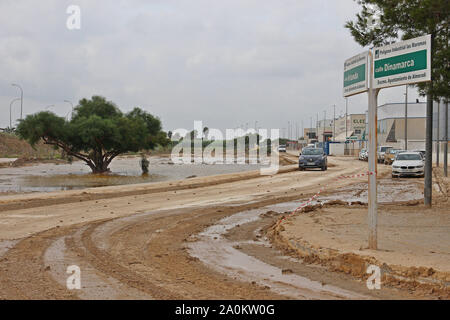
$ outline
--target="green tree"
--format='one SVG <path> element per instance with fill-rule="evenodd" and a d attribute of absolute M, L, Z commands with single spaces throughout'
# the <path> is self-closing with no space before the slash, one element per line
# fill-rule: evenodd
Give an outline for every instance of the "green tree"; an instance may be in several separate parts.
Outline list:
<path fill-rule="evenodd" d="M 19 137 L 26 140 L 33 146 L 42 139 L 45 144 L 52 145 L 65 151 L 67 155 L 77 158 L 85 162 L 91 169 L 93 173 L 104 173 L 109 171 L 109 166 L 112 160 L 119 155 L 128 152 L 135 152 L 154 149 L 158 144 L 166 145 L 168 141 L 166 135 L 161 128 L 161 120 L 138 108 L 126 114 L 122 113 L 115 104 L 99 96 L 93 96 L 92 99 L 82 99 L 74 110 L 74 117 L 69 121 L 50 112 L 46 111 L 27 116 L 24 120 L 20 121 L 17 130 Z"/>
<path fill-rule="evenodd" d="M 356 17 L 356 21 L 349 21 L 345 25 L 350 31 L 356 42 L 364 46 L 377 46 L 390 43 L 395 40 L 400 39 L 405 40 L 428 34 L 432 35 L 433 40 L 432 47 L 432 82 L 417 84 L 421 95 L 430 94 L 434 99 L 443 98 L 450 99 L 450 68 L 449 61 L 450 53 L 449 46 L 448 29 L 450 6 L 450 0 L 355 0 L 362 6 L 362 10 Z"/>

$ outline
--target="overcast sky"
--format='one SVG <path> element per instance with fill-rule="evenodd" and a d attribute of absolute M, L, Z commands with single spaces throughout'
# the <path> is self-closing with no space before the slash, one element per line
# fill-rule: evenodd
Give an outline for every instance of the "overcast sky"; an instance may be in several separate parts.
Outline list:
<path fill-rule="evenodd" d="M 70 106 L 63 100 L 72 100 L 76 104 L 81 98 L 101 95 L 114 102 L 125 112 L 137 105 L 160 117 L 166 130 L 178 128 L 193 129 L 193 120 L 200 120 L 210 128 L 233 128 L 248 123 L 251 128 L 257 120 L 260 128 L 286 128 L 288 121 L 309 126 L 311 117 L 332 115 L 334 103 L 338 114 L 345 110 L 345 101 L 342 96 L 343 70 L 344 60 L 363 51 L 343 26 L 347 20 L 353 19 L 360 7 L 352 0 L 324 0 L 320 1 L 286 0 L 86 0 L 79 1 L 45 0 L 0 0 L 0 127 L 8 127 L 10 102 L 19 95 L 19 90 L 10 84 L 17 83 L 24 88 L 24 114 L 30 114 L 47 108 L 64 117 L 70 110 Z M 66 12 L 68 5 L 78 5 L 81 9 L 81 30 L 68 30 L 65 23 L 69 16 Z M 384 89 L 379 96 L 379 103 L 404 102 L 404 88 Z M 367 108 L 367 95 L 363 94 L 349 98 L 349 113 L 364 113 Z M 14 105 L 13 119 L 19 117 L 20 102 Z M 410 102 L 417 98 L 416 90 L 410 90 Z"/>

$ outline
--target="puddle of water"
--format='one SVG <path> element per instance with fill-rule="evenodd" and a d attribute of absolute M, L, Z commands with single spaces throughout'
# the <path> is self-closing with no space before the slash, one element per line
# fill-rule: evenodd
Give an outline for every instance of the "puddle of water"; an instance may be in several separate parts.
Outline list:
<path fill-rule="evenodd" d="M 392 181 L 388 179 L 380 179 L 378 185 L 378 203 L 383 203 L 400 202 L 423 199 L 423 189 L 416 181 L 409 179 Z M 368 187 L 367 183 L 357 183 L 352 185 L 340 188 L 336 190 L 331 194 L 324 196 L 320 196 L 315 200 L 311 201 L 311 205 L 322 204 L 335 200 L 340 200 L 348 203 L 357 202 L 368 203 Z M 271 206 L 272 210 L 278 212 L 286 212 L 294 210 L 305 201 L 310 200 L 308 199 L 297 200 L 297 201 L 275 204 Z"/>
<path fill-rule="evenodd" d="M 271 287 L 276 292 L 297 298 L 316 299 L 345 298 L 356 299 L 367 298 L 366 296 L 357 294 L 334 286 L 327 285 L 293 274 L 283 274 L 281 269 L 265 263 L 238 250 L 234 247 L 245 242 L 234 242 L 227 240 L 224 236 L 228 231 L 239 225 L 259 220 L 260 215 L 268 211 L 285 212 L 290 212 L 297 208 L 306 199 L 271 205 L 260 209 L 245 211 L 223 219 L 199 234 L 199 241 L 190 243 L 189 248 L 191 255 L 198 258 L 207 265 L 229 276 L 246 281 L 254 281 L 259 284 Z M 399 180 L 379 179 L 378 198 L 380 203 L 387 202 L 415 200 L 423 197 L 421 189 L 418 183 L 412 180 Z M 333 200 L 340 200 L 348 202 L 367 202 L 367 183 L 357 183 L 350 186 L 341 188 L 331 195 L 320 197 L 310 204 L 324 203 Z"/>
<path fill-rule="evenodd" d="M 245 211 L 223 219 L 216 224 L 208 228 L 198 235 L 200 240 L 189 244 L 189 251 L 191 255 L 198 258 L 207 265 L 233 278 L 248 282 L 253 281 L 263 286 L 268 286 L 276 292 L 299 299 L 337 299 L 341 298 L 354 299 L 366 298 L 367 297 L 330 285 L 323 285 L 320 283 L 298 275 L 292 274 L 283 274 L 281 269 L 268 264 L 246 254 L 234 248 L 234 246 L 241 243 L 227 240 L 224 236 L 229 230 L 239 225 L 254 221 L 260 219 L 260 214 L 274 209 L 272 205 L 261 209 Z M 293 203 L 286 204 L 286 208 L 292 209 Z"/>
<path fill-rule="evenodd" d="M 124 157 L 114 159 L 110 167 L 112 174 L 104 175 L 95 175 L 91 174 L 90 168 L 80 161 L 73 162 L 72 164 L 58 164 L 44 163 L 18 168 L 14 167 L 0 168 L 0 192 L 42 192 L 79 189 L 94 187 L 121 185 L 184 179 L 188 177 L 195 176 L 199 177 L 212 175 L 247 171 L 260 169 L 260 165 L 242 164 L 220 165 L 194 164 L 190 165 L 182 164 L 171 164 L 170 159 L 161 157 L 153 157 L 149 158 L 150 164 L 150 175 L 146 176 L 142 176 L 139 162 L 141 157 Z"/>
<path fill-rule="evenodd" d="M 378 182 L 378 203 L 382 203 L 399 202 L 423 199 L 423 190 L 413 179 L 399 179 L 394 181 L 390 179 L 380 179 Z M 368 203 L 368 187 L 367 183 L 357 183 L 352 185 L 338 189 L 333 194 L 321 197 L 319 199 L 324 201 L 335 200 L 341 200 L 347 202 L 353 202 L 360 201 L 364 203 Z"/>
<path fill-rule="evenodd" d="M 4 255 L 7 251 L 16 245 L 19 241 L 20 240 L 4 240 L 0 241 L 0 257 Z"/>

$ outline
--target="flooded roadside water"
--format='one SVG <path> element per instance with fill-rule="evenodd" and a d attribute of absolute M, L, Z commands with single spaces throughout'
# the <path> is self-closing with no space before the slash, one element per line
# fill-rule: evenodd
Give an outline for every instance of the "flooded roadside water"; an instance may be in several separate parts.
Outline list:
<path fill-rule="evenodd" d="M 193 237 L 188 246 L 190 254 L 213 269 L 230 277 L 249 282 L 253 282 L 266 287 L 278 293 L 298 299 L 364 299 L 369 297 L 335 286 L 321 283 L 299 275 L 290 273 L 285 274 L 282 268 L 263 261 L 240 250 L 244 245 L 270 246 L 269 240 L 265 237 L 256 237 L 259 229 L 255 231 L 253 240 L 231 240 L 226 236 L 232 229 L 260 220 L 268 212 L 288 213 L 294 210 L 307 199 L 280 203 L 257 209 L 243 211 L 223 219 Z M 417 200 L 423 197 L 419 183 L 412 179 L 397 180 L 394 182 L 389 179 L 379 179 L 379 203 L 397 202 L 413 200 Z M 334 200 L 341 200 L 348 203 L 355 202 L 367 203 L 367 183 L 358 183 L 353 185 L 337 189 L 335 193 L 320 197 L 311 204 L 325 203 Z"/>
<path fill-rule="evenodd" d="M 269 288 L 275 292 L 297 299 L 363 299 L 368 297 L 335 286 L 321 283 L 296 274 L 284 274 L 281 268 L 264 262 L 239 250 L 240 245 L 244 245 L 244 242 L 238 241 L 230 241 L 225 236 L 231 229 L 244 224 L 259 220 L 263 213 L 276 209 L 292 210 L 295 209 L 295 203 L 286 203 L 254 210 L 244 211 L 221 220 L 196 236 L 198 240 L 189 244 L 189 250 L 190 254 L 212 268 L 230 277 L 243 281 L 256 283 L 262 286 Z M 246 244 L 251 243 L 258 245 L 266 245 L 267 238 L 263 242 L 245 241 Z"/>
<path fill-rule="evenodd" d="M 408 178 L 393 180 L 389 178 L 382 179 L 378 179 L 378 184 L 377 193 L 378 203 L 384 203 L 399 202 L 423 199 L 423 188 L 419 183 L 418 179 Z M 367 182 L 360 182 L 337 190 L 336 190 L 331 194 L 320 197 L 321 201 L 340 200 L 350 203 L 359 201 L 364 203 L 368 203 L 368 187 Z"/>
<path fill-rule="evenodd" d="M 95 175 L 90 173 L 91 169 L 82 162 L 78 161 L 68 164 L 64 164 L 44 163 L 21 167 L 12 167 L 0 168 L 0 193 L 48 192 L 52 191 L 81 189 L 95 187 L 134 184 L 165 181 L 170 180 L 179 180 L 191 177 L 198 177 L 255 170 L 259 169 L 259 165 L 243 164 L 224 165 L 220 164 L 213 165 L 201 164 L 190 165 L 180 164 L 172 164 L 169 158 L 159 157 L 150 157 L 149 175 L 143 176 L 140 167 L 140 157 L 121 157 L 114 160 L 110 167 L 112 173 L 104 175 Z"/>

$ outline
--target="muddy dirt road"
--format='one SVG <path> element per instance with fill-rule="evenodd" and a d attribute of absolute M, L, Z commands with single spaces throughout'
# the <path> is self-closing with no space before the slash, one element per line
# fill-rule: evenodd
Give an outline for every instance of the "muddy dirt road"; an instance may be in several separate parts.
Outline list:
<path fill-rule="evenodd" d="M 365 179 L 333 181 L 339 175 L 366 172 L 367 163 L 342 158 L 329 158 L 330 167 L 327 172 L 316 171 L 298 172 L 294 166 L 284 167 L 282 173 L 272 176 L 259 176 L 255 173 L 241 173 L 148 185 L 113 187 L 43 194 L 5 196 L 0 199 L 0 298 L 7 299 L 331 299 L 412 298 L 407 294 L 395 289 L 386 289 L 376 292 L 368 290 L 363 282 L 345 275 L 331 273 L 322 268 L 287 257 L 273 247 L 264 236 L 264 230 L 280 217 L 272 211 L 282 212 L 294 209 L 300 200 L 312 195 L 322 186 L 327 185 L 329 191 L 357 182 L 362 183 Z M 81 290 L 66 289 L 67 267 L 76 264 L 81 270 Z M 388 167 L 380 167 L 380 175 L 388 173 Z"/>

